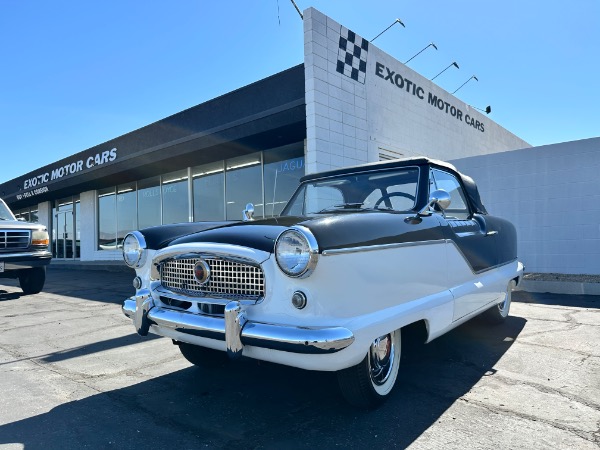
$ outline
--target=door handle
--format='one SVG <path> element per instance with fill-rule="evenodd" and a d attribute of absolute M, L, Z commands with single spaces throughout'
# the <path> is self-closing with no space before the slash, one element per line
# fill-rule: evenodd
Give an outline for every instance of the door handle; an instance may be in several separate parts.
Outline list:
<path fill-rule="evenodd" d="M 488 236 L 493 236 L 498 234 L 498 231 L 490 231 L 485 234 L 486 238 Z"/>

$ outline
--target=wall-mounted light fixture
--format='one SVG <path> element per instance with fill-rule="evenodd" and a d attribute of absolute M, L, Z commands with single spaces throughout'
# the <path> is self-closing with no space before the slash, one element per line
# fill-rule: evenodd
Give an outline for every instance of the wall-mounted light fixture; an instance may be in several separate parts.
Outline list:
<path fill-rule="evenodd" d="M 478 81 L 478 78 L 474 75 L 472 75 L 469 79 L 456 89 L 452 94 L 454 94 L 465 85 L 472 79 L 475 79 L 473 80 Z"/>
<path fill-rule="evenodd" d="M 406 26 L 404 24 L 398 17 L 393 23 L 380 33 L 376 36 L 370 41 L 372 42 L 388 30 L 396 24 L 398 23 L 404 27 Z"/>
<path fill-rule="evenodd" d="M 427 49 L 427 48 L 432 47 L 436 50 L 438 50 L 437 46 L 432 42 L 431 43 L 417 53 L 406 61 L 404 64 L 406 64 L 420 54 Z"/>
<path fill-rule="evenodd" d="M 468 105 L 475 109 L 487 113 L 485 114 L 490 114 L 492 110 L 491 106 L 488 105 L 485 109 L 483 109 L 476 107 L 472 105 Z"/>
<path fill-rule="evenodd" d="M 456 62 L 452 62 L 451 64 L 444 69 L 431 79 L 432 81 L 444 72 L 449 68 L 453 66 L 454 66 L 458 69 L 460 68 Z"/>

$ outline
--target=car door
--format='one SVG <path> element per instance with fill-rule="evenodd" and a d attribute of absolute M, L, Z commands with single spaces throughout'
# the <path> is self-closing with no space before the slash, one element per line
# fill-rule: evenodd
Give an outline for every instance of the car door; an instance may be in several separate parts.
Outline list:
<path fill-rule="evenodd" d="M 451 204 L 444 212 L 440 212 L 442 223 L 446 226 L 448 242 L 448 256 L 451 287 L 451 291 L 455 297 L 454 320 L 457 320 L 485 306 L 497 298 L 497 286 L 493 283 L 488 283 L 484 273 L 498 264 L 497 239 L 497 230 L 490 229 L 490 225 L 486 221 L 485 216 L 473 214 L 460 181 L 451 173 L 438 169 L 430 169 L 430 191 L 442 189 L 448 192 L 451 198 Z"/>

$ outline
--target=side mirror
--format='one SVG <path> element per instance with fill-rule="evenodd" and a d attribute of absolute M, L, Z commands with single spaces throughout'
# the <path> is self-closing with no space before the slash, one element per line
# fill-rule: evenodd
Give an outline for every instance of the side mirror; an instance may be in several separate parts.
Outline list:
<path fill-rule="evenodd" d="M 254 211 L 254 206 L 251 202 L 246 205 L 246 208 L 243 212 L 243 221 L 250 221 L 254 220 L 253 217 L 255 210 Z"/>
<path fill-rule="evenodd" d="M 439 189 L 430 194 L 429 202 L 418 214 L 421 216 L 428 216 L 432 214 L 431 208 L 435 205 L 438 205 L 442 211 L 443 211 L 449 207 L 451 203 L 451 198 L 448 192 L 444 191 L 446 190 Z"/>

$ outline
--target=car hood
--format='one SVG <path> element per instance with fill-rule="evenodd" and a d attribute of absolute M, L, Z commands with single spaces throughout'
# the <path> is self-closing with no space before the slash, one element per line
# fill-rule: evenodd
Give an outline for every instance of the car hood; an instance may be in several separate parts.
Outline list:
<path fill-rule="evenodd" d="M 5 229 L 18 229 L 22 230 L 24 229 L 33 230 L 46 229 L 45 225 L 13 220 L 0 220 L 0 228 Z"/>
<path fill-rule="evenodd" d="M 142 231 L 145 237 L 148 248 L 160 249 L 170 245 L 209 242 L 243 246 L 271 253 L 274 251 L 274 244 L 279 234 L 294 225 L 300 225 L 309 229 L 317 240 L 320 251 L 334 249 L 434 240 L 445 238 L 439 222 L 434 216 L 421 221 L 404 220 L 415 215 L 385 212 L 359 212 L 321 216 L 314 218 L 289 216 L 244 222 L 202 222 L 150 228 Z"/>

